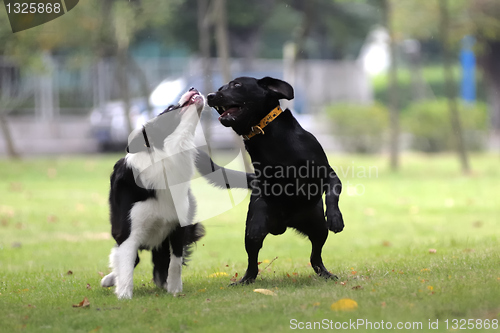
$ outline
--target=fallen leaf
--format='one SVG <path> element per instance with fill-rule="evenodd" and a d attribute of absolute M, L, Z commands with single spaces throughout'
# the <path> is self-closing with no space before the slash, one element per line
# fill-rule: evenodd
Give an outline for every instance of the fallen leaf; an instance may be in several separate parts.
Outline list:
<path fill-rule="evenodd" d="M 99 274 L 101 278 L 105 276 L 105 274 L 104 273 L 99 271 L 98 274 Z"/>
<path fill-rule="evenodd" d="M 23 187 L 22 183 L 18 182 L 11 182 L 9 186 L 9 190 L 12 192 L 22 192 L 23 188 Z"/>
<path fill-rule="evenodd" d="M 386 247 L 390 247 L 392 244 L 388 241 L 383 241 L 382 246 Z"/>
<path fill-rule="evenodd" d="M 257 293 L 260 293 L 266 295 L 272 296 L 276 296 L 276 293 L 268 289 L 254 289 L 253 291 Z"/>
<path fill-rule="evenodd" d="M 89 307 L 90 305 L 90 303 L 87 297 L 84 297 L 83 301 L 81 301 L 81 302 L 77 304 L 73 304 L 73 307 Z"/>
<path fill-rule="evenodd" d="M 57 216 L 56 216 L 52 214 L 48 216 L 47 217 L 47 222 L 52 223 L 56 223 L 58 220 Z"/>
<path fill-rule="evenodd" d="M 88 283 L 87 282 L 86 288 L 90 290 L 91 289 L 91 285 Z"/>
<path fill-rule="evenodd" d="M 362 286 L 358 285 L 351 288 L 354 290 L 358 290 L 364 288 Z"/>
<path fill-rule="evenodd" d="M 434 254 L 438 251 L 435 249 L 429 249 L 429 253 L 432 254 Z"/>
<path fill-rule="evenodd" d="M 198 292 L 206 292 L 206 288 L 202 289 L 199 289 Z"/>
<path fill-rule="evenodd" d="M 47 176 L 52 179 L 56 177 L 57 175 L 57 169 L 53 168 L 48 168 L 47 172 Z"/>
<path fill-rule="evenodd" d="M 350 311 L 355 310 L 359 307 L 357 302 L 353 300 L 348 298 L 344 298 L 339 300 L 331 305 L 331 309 L 334 311 Z"/>
<path fill-rule="evenodd" d="M 422 269 L 419 271 L 424 272 L 428 272 L 431 270 L 427 268 L 423 268 L 425 269 Z"/>
<path fill-rule="evenodd" d="M 70 270 L 68 270 L 66 274 L 68 275 L 72 275 L 74 273 Z"/>
<path fill-rule="evenodd" d="M 473 227 L 478 228 L 482 227 L 483 226 L 483 222 L 481 221 L 477 221 L 473 223 Z"/>
<path fill-rule="evenodd" d="M 218 272 L 208 275 L 209 278 L 221 277 L 225 276 L 229 276 L 230 275 L 224 272 Z"/>
<path fill-rule="evenodd" d="M 316 302 L 311 305 L 314 307 L 316 307 L 320 306 L 320 302 Z"/>
<path fill-rule="evenodd" d="M 427 286 L 427 289 L 431 291 L 433 290 L 433 286 Z"/>

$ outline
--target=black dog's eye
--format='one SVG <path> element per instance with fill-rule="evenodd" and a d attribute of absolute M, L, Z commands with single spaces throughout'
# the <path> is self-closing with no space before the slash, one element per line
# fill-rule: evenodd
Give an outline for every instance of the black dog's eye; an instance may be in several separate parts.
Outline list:
<path fill-rule="evenodd" d="M 241 83 L 237 82 L 235 84 L 234 82 L 234 87 L 241 87 Z"/>

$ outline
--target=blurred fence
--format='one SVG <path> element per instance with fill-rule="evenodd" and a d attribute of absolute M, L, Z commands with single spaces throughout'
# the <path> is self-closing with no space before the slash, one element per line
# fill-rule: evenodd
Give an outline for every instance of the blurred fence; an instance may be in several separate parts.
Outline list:
<path fill-rule="evenodd" d="M 73 153 L 93 151 L 97 148 L 90 136 L 88 114 L 91 109 L 102 106 L 111 101 L 120 99 L 120 86 L 117 73 L 117 59 L 111 58 L 93 61 L 85 57 L 55 57 L 44 53 L 33 70 L 28 71 L 5 58 L 0 58 L 0 112 L 7 115 L 12 128 L 14 143 L 21 153 Z M 373 99 L 373 94 L 369 79 L 364 72 L 361 64 L 354 61 L 318 61 L 314 60 L 298 61 L 292 69 L 285 68 L 283 60 L 254 59 L 250 64 L 247 60 L 232 59 L 230 65 L 232 77 L 247 75 L 258 77 L 272 76 L 286 80 L 293 77 L 292 83 L 296 91 L 296 97 L 294 107 L 298 113 L 319 113 L 326 105 L 337 102 L 370 103 Z M 144 86 L 150 93 L 163 79 L 184 77 L 193 82 L 192 78 L 203 80 L 202 61 L 198 58 L 134 58 L 131 63 L 129 74 L 130 97 L 143 97 L 145 93 Z M 209 68 L 212 75 L 211 89 L 217 89 L 221 82 L 219 59 L 211 59 Z M 5 152 L 4 138 L 0 135 L 0 155 Z"/>

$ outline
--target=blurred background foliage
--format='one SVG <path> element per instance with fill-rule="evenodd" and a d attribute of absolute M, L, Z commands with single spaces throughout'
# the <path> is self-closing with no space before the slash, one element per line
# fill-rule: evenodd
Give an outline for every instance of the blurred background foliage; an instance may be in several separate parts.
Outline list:
<path fill-rule="evenodd" d="M 386 133 L 388 125 L 388 112 L 386 107 L 380 103 L 374 103 L 373 105 L 351 104 L 339 104 L 331 106 L 326 109 L 326 113 L 331 121 L 332 131 L 338 138 L 344 149 L 350 152 L 357 153 L 380 153 L 386 139 Z"/>
<path fill-rule="evenodd" d="M 345 150 L 360 152 L 373 152 L 384 151 L 388 132 L 390 127 L 396 124 L 382 115 L 395 108 L 405 124 L 400 130 L 412 135 L 414 139 L 410 147 L 424 151 L 439 151 L 451 149 L 455 130 L 447 130 L 451 121 L 446 121 L 448 108 L 443 98 L 449 98 L 442 66 L 444 50 L 449 49 L 452 61 L 453 93 L 458 94 L 458 81 L 462 75 L 458 60 L 463 36 L 473 36 L 476 42 L 473 49 L 476 55 L 478 70 L 475 78 L 478 104 L 473 107 L 462 107 L 459 102 L 459 114 L 465 130 L 493 134 L 500 139 L 500 1 L 496 0 L 399 0 L 230 0 L 224 1 L 227 15 L 221 18 L 216 11 L 210 11 L 218 0 L 129 0 L 82 0 L 75 10 L 47 24 L 15 34 L 11 32 L 5 11 L 0 10 L 0 57 L 6 57 L 24 71 L 44 71 L 43 54 L 64 57 L 66 68 L 78 68 L 106 58 L 115 57 L 122 66 L 132 70 L 124 76 L 141 77 L 137 64 L 138 59 L 201 57 L 199 32 L 203 30 L 203 20 L 207 20 L 211 31 L 222 19 L 228 36 L 229 57 L 244 59 L 250 64 L 256 59 L 284 59 L 284 45 L 294 43 L 296 60 L 358 61 L 374 27 L 390 27 L 398 66 L 396 84 L 397 105 L 391 105 L 390 93 L 395 91 L 385 72 L 371 78 L 374 102 L 372 106 L 339 104 L 326 107 L 326 113 L 331 121 L 332 134 L 338 138 Z M 220 57 L 217 34 L 210 32 L 209 37 L 209 58 Z M 405 46 L 408 40 L 418 42 L 420 46 L 419 58 L 414 62 Z M 467 147 L 477 149 L 485 147 L 487 140 L 469 137 L 468 133 Z M 147 84 L 141 83 L 147 89 L 122 95 L 123 99 L 148 96 Z M 14 103 L 2 101 L 0 105 L 0 116 L 7 113 L 16 114 L 16 108 L 5 105 Z M 448 33 L 447 40 L 443 41 L 443 3 L 449 19 L 445 26 Z M 88 109 L 92 104 L 88 98 L 82 98 L 79 107 Z M 17 102 L 17 106 L 29 106 L 34 102 L 28 98 Z M 60 96 L 62 106 L 71 104 L 71 96 Z M 206 5 L 207 12 L 199 14 L 202 3 Z M 117 70 L 118 82 L 124 82 L 123 78 Z M 343 78 L 335 77 L 330 79 L 341 83 Z"/>

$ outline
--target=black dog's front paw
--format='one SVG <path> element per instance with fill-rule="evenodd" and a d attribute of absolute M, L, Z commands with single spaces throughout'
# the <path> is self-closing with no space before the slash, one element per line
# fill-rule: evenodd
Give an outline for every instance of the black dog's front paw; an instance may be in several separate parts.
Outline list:
<path fill-rule="evenodd" d="M 327 223 L 328 229 L 334 232 L 335 233 L 341 232 L 342 231 L 344 227 L 344 223 L 343 219 L 342 214 L 339 209 L 335 211 L 331 212 L 327 212 Z"/>
<path fill-rule="evenodd" d="M 238 281 L 234 282 L 229 285 L 230 286 L 246 285 L 251 284 L 255 282 L 255 278 L 248 278 L 244 277 Z"/>
<path fill-rule="evenodd" d="M 335 275 L 325 270 L 326 271 L 320 271 L 322 272 L 318 273 L 319 276 L 326 279 L 338 280 L 339 279 L 338 276 Z"/>

